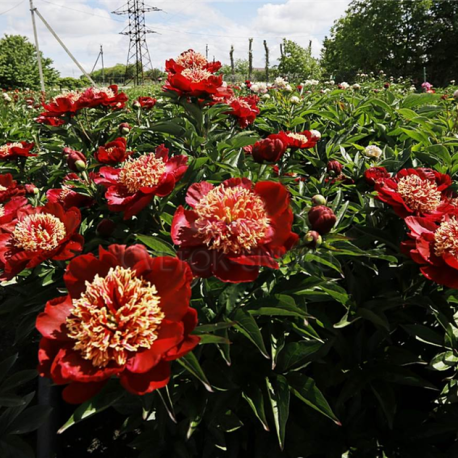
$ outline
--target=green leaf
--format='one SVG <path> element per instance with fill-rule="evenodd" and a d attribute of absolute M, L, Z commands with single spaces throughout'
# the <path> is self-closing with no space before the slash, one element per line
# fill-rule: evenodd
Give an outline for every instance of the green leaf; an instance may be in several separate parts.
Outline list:
<path fill-rule="evenodd" d="M 292 342 L 288 343 L 285 347 L 281 353 L 279 358 L 278 365 L 282 372 L 287 370 L 296 365 L 301 364 L 310 356 L 318 351 L 324 345 L 316 340 L 309 340 L 311 341 Z"/>
<path fill-rule="evenodd" d="M 289 415 L 290 395 L 289 386 L 286 378 L 280 375 L 279 375 L 272 381 L 266 377 L 266 384 L 276 430 L 280 449 L 283 450 L 285 444 L 286 426 Z"/>
<path fill-rule="evenodd" d="M 176 361 L 180 364 L 200 381 L 209 392 L 214 392 L 209 382 L 194 353 L 190 352 Z"/>
<path fill-rule="evenodd" d="M 235 328 L 251 341 L 259 350 L 265 358 L 270 359 L 270 357 L 266 349 L 262 336 L 260 329 L 255 320 L 252 316 L 243 310 L 238 308 L 232 316 L 232 317 L 236 322 Z"/>
<path fill-rule="evenodd" d="M 306 404 L 330 419 L 341 427 L 341 423 L 332 410 L 322 393 L 318 388 L 314 380 L 300 373 L 292 373 L 287 376 L 291 392 L 299 399 Z"/>
<path fill-rule="evenodd" d="M 39 428 L 49 415 L 53 409 L 50 407 L 37 405 L 29 408 L 22 412 L 9 426 L 6 433 L 13 434 L 25 434 L 34 431 Z"/>
<path fill-rule="evenodd" d="M 175 257 L 176 253 L 172 246 L 159 238 L 159 237 L 155 236 L 137 235 L 136 238 L 145 245 L 153 251 L 155 255 L 160 256 L 168 255 Z"/>
<path fill-rule="evenodd" d="M 114 404 L 124 396 L 125 392 L 120 388 L 118 382 L 110 383 L 105 386 L 101 392 L 88 401 L 85 402 L 78 407 L 67 421 L 58 431 L 59 434 L 63 433 L 73 425 L 81 421 L 105 410 Z"/>
<path fill-rule="evenodd" d="M 261 389 L 257 386 L 249 387 L 242 392 L 242 397 L 246 400 L 256 416 L 261 423 L 263 427 L 266 431 L 270 431 L 265 412 L 264 401 L 264 396 Z"/>
<path fill-rule="evenodd" d="M 23 440 L 17 436 L 4 436 L 0 441 L 0 456 L 3 458 L 34 458 L 35 456 L 32 448 Z"/>

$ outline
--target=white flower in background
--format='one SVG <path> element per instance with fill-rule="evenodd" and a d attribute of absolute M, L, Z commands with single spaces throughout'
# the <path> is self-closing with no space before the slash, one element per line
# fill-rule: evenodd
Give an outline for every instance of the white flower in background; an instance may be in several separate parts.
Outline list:
<path fill-rule="evenodd" d="M 339 84 L 339 88 L 344 90 L 348 89 L 350 85 L 346 82 L 343 82 Z"/>
<path fill-rule="evenodd" d="M 409 90 L 412 92 L 415 92 L 416 91 L 416 87 L 413 85 L 412 85 Z"/>
<path fill-rule="evenodd" d="M 321 139 L 321 132 L 317 130 L 310 130 L 310 132 L 313 138 L 319 140 Z"/>
<path fill-rule="evenodd" d="M 319 81 L 314 79 L 309 79 L 311 80 L 307 80 L 302 84 L 305 86 L 317 86 L 319 83 Z"/>
<path fill-rule="evenodd" d="M 322 89 L 320 92 L 324 94 L 330 92 L 330 89 L 328 88 L 324 88 L 326 89 Z"/>
<path fill-rule="evenodd" d="M 355 85 L 354 83 L 352 87 L 353 89 L 354 90 L 360 90 L 361 88 L 361 86 L 359 84 L 355 83 Z"/>
<path fill-rule="evenodd" d="M 262 82 L 260 82 L 253 84 L 251 87 L 251 91 L 255 93 L 265 94 L 268 90 L 268 87 L 266 83 Z"/>
<path fill-rule="evenodd" d="M 450 83 L 451 85 L 455 85 L 455 80 L 451 80 Z"/>
<path fill-rule="evenodd" d="M 299 104 L 300 102 L 300 98 L 296 96 L 292 96 L 290 99 L 290 102 L 293 104 Z"/>
<path fill-rule="evenodd" d="M 227 83 L 228 82 L 224 81 L 223 80 L 222 87 L 227 87 Z"/>
<path fill-rule="evenodd" d="M 275 85 L 277 88 L 284 89 L 287 85 L 288 84 L 286 80 L 285 79 L 281 77 L 277 77 L 275 80 Z"/>
<path fill-rule="evenodd" d="M 457 100 L 458 100 L 458 90 L 456 90 L 453 95 L 454 99 Z"/>
<path fill-rule="evenodd" d="M 288 92 L 292 92 L 293 90 L 292 86 L 289 84 L 287 84 L 284 89 Z"/>
<path fill-rule="evenodd" d="M 262 99 L 266 99 L 266 100 L 271 98 L 269 94 L 266 93 L 261 96 Z"/>
<path fill-rule="evenodd" d="M 11 102 L 12 100 L 8 94 L 6 93 L 1 94 L 3 95 L 3 98 L 5 102 Z"/>
<path fill-rule="evenodd" d="M 366 157 L 378 159 L 382 154 L 382 150 L 378 147 L 374 145 L 370 145 L 366 147 L 364 153 Z"/>
<path fill-rule="evenodd" d="M 312 94 L 312 91 L 309 90 L 304 93 L 306 94 Z"/>

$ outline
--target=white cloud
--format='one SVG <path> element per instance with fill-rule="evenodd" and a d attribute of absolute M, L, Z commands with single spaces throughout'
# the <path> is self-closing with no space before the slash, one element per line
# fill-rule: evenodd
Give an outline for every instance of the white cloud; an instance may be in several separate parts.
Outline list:
<path fill-rule="evenodd" d="M 230 46 L 235 45 L 235 58 L 247 58 L 248 48 L 248 37 L 253 37 L 254 66 L 261 68 L 264 64 L 263 38 L 267 40 L 271 52 L 270 63 L 275 64 L 279 54 L 279 46 L 282 36 L 291 39 L 306 47 L 311 39 L 315 56 L 319 54 L 322 39 L 336 18 L 342 15 L 350 0 L 328 0 L 312 1 L 288 0 L 283 2 L 272 0 L 269 4 L 263 0 L 240 1 L 236 0 L 146 0 L 152 5 L 162 8 L 164 12 L 147 13 L 147 25 L 160 33 L 148 35 L 148 43 L 153 65 L 162 69 L 166 59 L 177 55 L 184 50 L 192 48 L 204 53 L 206 44 L 209 44 L 209 57 L 228 63 Z M 36 6 L 87 71 L 91 69 L 99 52 L 100 43 L 104 46 L 105 65 L 109 66 L 126 61 L 129 38 L 118 33 L 127 25 L 127 17 L 109 14 L 123 4 L 122 0 L 35 0 Z M 37 17 L 41 51 L 54 60 L 54 66 L 65 76 L 79 76 L 79 71 L 54 38 Z M 33 37 L 27 1 L 4 16 L 0 16 L 0 26 L 6 33 L 26 35 L 33 42 Z M 16 0 L 0 3 L 3 11 L 16 4 Z M 234 7 L 231 20 L 222 12 Z M 247 17 L 245 11 L 249 11 L 253 18 Z"/>

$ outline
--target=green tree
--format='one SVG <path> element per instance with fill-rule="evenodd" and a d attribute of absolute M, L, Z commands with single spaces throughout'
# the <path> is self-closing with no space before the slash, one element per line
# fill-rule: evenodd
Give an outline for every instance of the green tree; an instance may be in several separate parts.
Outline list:
<path fill-rule="evenodd" d="M 278 68 L 279 73 L 288 77 L 292 80 L 297 80 L 297 81 L 309 78 L 318 78 L 321 73 L 321 68 L 318 60 L 312 57 L 310 47 L 306 49 L 291 40 L 283 39 L 283 42 L 281 46 L 282 51 Z"/>
<path fill-rule="evenodd" d="M 18 35 L 5 35 L 0 41 L 0 86 L 6 88 L 10 87 L 15 88 L 27 88 L 36 89 L 40 88 L 40 82 L 36 50 L 34 45 L 28 41 L 26 37 Z M 59 77 L 59 73 L 55 69 L 51 67 L 52 59 L 42 57 L 42 62 L 45 84 L 49 86 L 55 84 Z"/>
<path fill-rule="evenodd" d="M 358 70 L 369 72 L 385 71 L 388 75 L 408 77 L 418 81 L 422 78 L 422 70 L 435 55 L 446 66 L 446 54 L 451 62 L 453 59 L 450 53 L 457 49 L 457 2 L 449 2 L 426 0 L 403 0 L 382 2 L 377 0 L 353 0 L 344 17 L 336 21 L 331 30 L 331 37 L 325 38 L 322 56 L 322 64 L 326 72 L 341 80 L 353 78 Z M 441 75 L 443 70 L 436 72 Z"/>

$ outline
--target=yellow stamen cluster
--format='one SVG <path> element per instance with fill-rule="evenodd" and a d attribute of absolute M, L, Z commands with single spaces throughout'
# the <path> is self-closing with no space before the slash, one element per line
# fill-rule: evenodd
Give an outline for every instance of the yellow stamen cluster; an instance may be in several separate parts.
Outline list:
<path fill-rule="evenodd" d="M 302 142 L 308 142 L 308 138 L 304 135 L 296 133 L 289 133 L 288 136 L 289 137 Z"/>
<path fill-rule="evenodd" d="M 448 221 L 442 223 L 435 233 L 434 237 L 435 239 L 434 248 L 436 256 L 441 256 L 445 253 L 449 253 L 453 256 L 458 259 L 458 222 L 454 217 Z"/>
<path fill-rule="evenodd" d="M 0 192 L 8 191 L 7 190 L 8 188 L 1 185 L 0 186 Z"/>
<path fill-rule="evenodd" d="M 5 213 L 5 211 L 4 206 L 0 204 L 0 217 L 3 217 Z"/>
<path fill-rule="evenodd" d="M 15 143 L 11 143 L 0 146 L 0 157 L 5 157 L 9 155 L 10 153 L 11 148 L 15 147 L 22 148 L 23 148 L 23 145 L 21 143 L 13 142 Z"/>
<path fill-rule="evenodd" d="M 75 91 L 67 91 L 65 92 L 60 94 L 52 99 L 54 101 L 52 102 L 57 102 L 58 99 L 65 99 L 69 100 L 73 103 L 77 102 L 80 98 L 82 94 L 82 93 Z"/>
<path fill-rule="evenodd" d="M 437 209 L 441 202 L 441 193 L 437 188 L 436 183 L 428 180 L 423 180 L 417 175 L 409 175 L 400 179 L 398 183 L 397 191 L 410 209 L 424 213 L 433 211 Z"/>
<path fill-rule="evenodd" d="M 99 88 L 101 89 L 94 88 L 93 90 L 93 94 L 97 96 L 104 94 L 109 98 L 114 98 L 115 96 L 115 94 L 113 90 L 107 87 L 103 88 Z"/>
<path fill-rule="evenodd" d="M 160 179 L 166 170 L 165 164 L 162 158 L 158 158 L 153 154 L 148 154 L 136 159 L 130 159 L 125 162 L 123 167 L 119 176 L 119 182 L 125 186 L 130 193 L 134 193 L 143 187 L 153 187 L 157 185 Z"/>
<path fill-rule="evenodd" d="M 149 349 L 157 338 L 160 326 L 165 316 L 159 306 L 160 302 L 156 287 L 143 279 L 136 277 L 136 271 L 118 266 L 110 269 L 105 277 L 96 276 L 91 283 L 87 282 L 85 291 L 79 299 L 74 299 L 72 313 L 67 319 L 68 336 L 75 341 L 74 350 L 79 351 L 84 359 L 89 360 L 96 367 L 106 367 L 111 361 L 121 366 L 126 364 L 129 355 L 141 349 Z"/>
<path fill-rule="evenodd" d="M 195 224 L 198 230 L 199 236 L 203 238 L 209 249 L 221 251 L 225 253 L 233 253 L 237 254 L 249 252 L 258 245 L 266 235 L 270 223 L 263 200 L 251 190 L 239 186 L 231 188 L 220 185 L 209 192 L 196 206 L 195 210 L 198 216 Z"/>
<path fill-rule="evenodd" d="M 209 71 L 199 68 L 185 68 L 187 69 L 183 70 L 182 75 L 193 82 L 196 83 L 206 80 L 212 75 Z"/>
<path fill-rule="evenodd" d="M 12 242 L 14 246 L 21 248 L 27 251 L 36 251 L 40 250 L 51 251 L 58 247 L 59 243 L 66 237 L 66 231 L 64 223 L 54 215 L 41 213 L 26 216 L 24 219 L 18 222 L 12 234 Z"/>
<path fill-rule="evenodd" d="M 208 64 L 207 59 L 201 54 L 192 50 L 190 50 L 181 54 L 176 60 L 177 64 L 183 67 L 188 69 L 193 68 L 202 68 Z"/>

